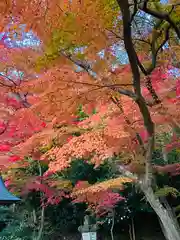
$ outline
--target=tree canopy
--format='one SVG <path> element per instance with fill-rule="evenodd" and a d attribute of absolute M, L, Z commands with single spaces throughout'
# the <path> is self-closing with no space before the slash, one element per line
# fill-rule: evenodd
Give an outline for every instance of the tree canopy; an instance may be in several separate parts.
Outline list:
<path fill-rule="evenodd" d="M 41 167 L 37 176 L 33 178 L 26 173 L 20 176 L 25 179 L 32 178 L 33 182 L 29 183 L 28 190 L 36 189 L 42 191 L 52 204 L 59 203 L 64 193 L 51 189 L 51 177 L 69 168 L 74 159 L 82 159 L 93 164 L 97 168 L 108 159 L 114 160 L 117 173 L 114 178 L 90 186 L 88 182 L 72 187 L 71 196 L 86 197 L 91 202 L 101 197 L 106 202 L 107 191 L 113 199 L 113 192 L 116 188 L 123 189 L 123 183 L 132 183 L 137 185 L 144 194 L 147 200 L 160 219 L 166 240 L 179 240 L 179 231 L 176 220 L 172 218 L 167 205 L 163 205 L 161 201 L 155 193 L 154 177 L 157 172 L 167 172 L 178 175 L 180 168 L 179 160 L 169 165 L 167 158 L 168 153 L 172 150 L 179 152 L 179 120 L 180 116 L 179 99 L 180 81 L 179 76 L 180 5 L 179 1 L 123 0 L 86 0 L 60 1 L 54 0 L 48 1 L 38 0 L 30 1 L 22 0 L 10 1 L 4 0 L 0 2 L 1 44 L 0 90 L 1 90 L 0 122 L 1 156 L 0 164 L 2 171 L 6 174 L 14 168 L 23 168 L 29 166 L 29 157 L 38 163 L 42 161 L 48 164 L 48 169 L 43 173 Z M 24 34 L 34 33 L 35 45 L 23 44 Z M 159 148 L 162 153 L 163 163 L 153 161 L 153 155 Z"/>

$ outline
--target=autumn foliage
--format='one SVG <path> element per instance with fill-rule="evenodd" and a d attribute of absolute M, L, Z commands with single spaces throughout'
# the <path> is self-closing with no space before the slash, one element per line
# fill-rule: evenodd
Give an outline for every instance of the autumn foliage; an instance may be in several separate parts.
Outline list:
<path fill-rule="evenodd" d="M 34 178 L 27 186 L 28 191 L 36 190 L 41 191 L 51 204 L 59 203 L 62 197 L 73 197 L 75 202 L 86 202 L 98 213 L 112 207 L 119 201 L 124 199 L 118 194 L 113 192 L 114 189 L 121 189 L 124 183 L 138 183 L 143 190 L 151 187 L 153 171 L 179 173 L 179 163 L 164 167 L 152 165 L 152 154 L 155 149 L 160 147 L 155 138 L 165 132 L 169 132 L 171 136 L 168 143 L 163 143 L 161 147 L 166 153 L 172 149 L 179 148 L 179 135 L 180 104 L 179 100 L 180 82 L 179 76 L 172 73 L 178 66 L 179 50 L 175 51 L 173 55 L 171 50 L 178 48 L 177 39 L 180 35 L 176 26 L 180 7 L 171 1 L 174 10 L 171 17 L 171 21 L 156 13 L 156 17 L 162 21 L 159 25 L 153 17 L 153 29 L 146 29 L 145 33 L 139 36 L 134 25 L 135 16 L 142 22 L 139 10 L 154 17 L 154 10 L 160 9 L 167 12 L 169 8 L 153 3 L 149 12 L 145 2 L 133 8 L 134 15 L 127 1 L 91 0 L 79 1 L 34 1 L 18 0 L 14 1 L 1 1 L 0 5 L 1 21 L 1 28 L 6 30 L 11 38 L 18 40 L 22 32 L 21 25 L 25 24 L 25 32 L 31 30 L 40 38 L 41 42 L 38 48 L 11 48 L 6 45 L 7 35 L 2 36 L 0 49 L 1 55 L 2 69 L 6 74 L 0 75 L 0 142 L 0 167 L 7 170 L 25 164 L 24 157 L 30 156 L 34 160 L 47 162 L 49 168 L 40 179 Z M 92 162 L 97 167 L 107 159 L 114 157 L 118 158 L 116 165 L 121 177 L 93 185 L 74 186 L 70 195 L 60 194 L 49 186 L 48 177 L 69 167 L 73 159 L 77 158 Z M 122 48 L 121 54 L 128 57 L 128 63 L 120 63 L 114 46 Z M 9 78 L 11 68 L 16 68 L 24 73 L 23 78 L 17 77 Z M 80 113 L 76 113 L 80 103 L 83 107 Z M 168 48 L 164 46 L 172 37 Z M 14 22 L 8 25 L 13 15 Z M 131 24 L 135 30 L 131 32 Z M 41 182 L 46 179 L 46 183 Z"/>

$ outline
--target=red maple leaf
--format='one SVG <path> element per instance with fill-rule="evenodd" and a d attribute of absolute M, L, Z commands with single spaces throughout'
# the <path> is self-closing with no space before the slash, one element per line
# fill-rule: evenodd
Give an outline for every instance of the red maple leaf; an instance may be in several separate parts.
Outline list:
<path fill-rule="evenodd" d="M 20 157 L 16 155 L 13 155 L 9 157 L 8 161 L 12 162 L 16 162 L 22 159 Z"/>
<path fill-rule="evenodd" d="M 5 144 L 1 145 L 0 146 L 0 151 L 2 152 L 6 152 L 10 150 L 10 146 Z"/>

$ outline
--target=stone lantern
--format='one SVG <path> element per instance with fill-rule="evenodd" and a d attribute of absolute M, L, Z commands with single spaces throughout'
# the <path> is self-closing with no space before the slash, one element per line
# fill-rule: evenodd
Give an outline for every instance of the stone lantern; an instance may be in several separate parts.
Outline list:
<path fill-rule="evenodd" d="M 89 217 L 87 214 L 84 218 L 84 224 L 78 228 L 79 232 L 81 232 L 82 236 L 82 240 L 96 240 L 97 238 L 97 229 L 98 229 L 96 224 L 90 224 L 89 221 Z"/>

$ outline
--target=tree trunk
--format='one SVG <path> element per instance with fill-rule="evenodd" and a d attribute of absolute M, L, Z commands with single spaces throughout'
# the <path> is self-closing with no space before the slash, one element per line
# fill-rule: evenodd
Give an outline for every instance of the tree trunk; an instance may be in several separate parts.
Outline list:
<path fill-rule="evenodd" d="M 147 200 L 157 215 L 158 215 L 161 227 L 165 237 L 168 240 L 180 240 L 180 229 L 177 223 L 176 219 L 174 219 L 172 214 L 163 206 L 159 200 L 155 195 L 151 187 L 145 188 L 147 187 L 141 186 L 141 188 L 146 197 Z"/>
<path fill-rule="evenodd" d="M 37 236 L 36 240 L 41 240 L 43 235 L 44 223 L 44 218 L 45 208 L 43 205 L 41 211 L 41 216 L 40 227 L 38 232 L 38 236 Z"/>
<path fill-rule="evenodd" d="M 115 214 L 113 209 L 112 212 L 112 223 L 110 231 L 111 235 L 111 240 L 114 240 L 114 236 L 113 232 L 114 226 Z"/>
<path fill-rule="evenodd" d="M 129 232 L 130 240 L 136 240 L 136 237 L 135 230 L 133 216 L 131 219 L 131 224 L 129 226 Z"/>

